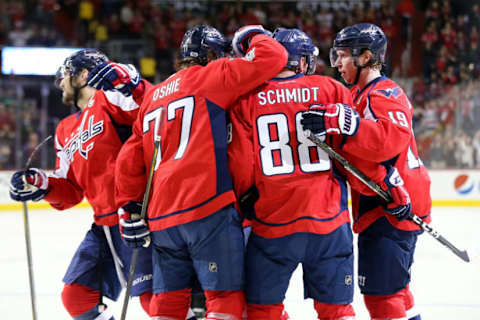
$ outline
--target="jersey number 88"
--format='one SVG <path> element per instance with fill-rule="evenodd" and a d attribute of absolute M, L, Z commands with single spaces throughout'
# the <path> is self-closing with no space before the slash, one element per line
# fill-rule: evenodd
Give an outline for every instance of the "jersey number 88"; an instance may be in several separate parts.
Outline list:
<path fill-rule="evenodd" d="M 331 170 L 331 163 L 328 155 L 305 136 L 300 123 L 301 114 L 299 111 L 295 116 L 295 129 L 294 131 L 297 142 L 297 152 L 298 160 L 294 159 L 294 152 L 291 144 L 290 131 L 288 124 L 288 118 L 284 113 L 262 115 L 257 118 L 257 130 L 259 143 L 261 147 L 260 152 L 260 159 L 264 175 L 269 176 L 288 174 L 295 172 L 295 163 L 298 163 L 299 167 L 302 172 L 309 173 Z M 311 156 L 312 149 L 317 153 L 316 157 Z"/>

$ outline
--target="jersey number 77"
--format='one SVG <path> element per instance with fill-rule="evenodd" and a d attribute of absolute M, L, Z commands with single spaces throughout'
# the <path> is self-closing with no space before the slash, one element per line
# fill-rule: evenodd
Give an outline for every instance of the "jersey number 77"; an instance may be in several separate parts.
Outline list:
<path fill-rule="evenodd" d="M 173 101 L 167 105 L 166 112 L 167 110 L 167 121 L 175 120 L 176 116 L 176 109 L 183 109 L 181 123 L 180 142 L 176 153 L 173 160 L 177 160 L 182 158 L 187 148 L 190 137 L 190 132 L 195 104 L 194 97 L 190 96 Z M 158 129 L 160 125 L 161 114 L 165 108 L 159 107 L 144 115 L 143 124 L 143 135 L 150 130 L 150 122 L 154 121 L 154 140 L 158 133 Z M 162 155 L 161 149 L 160 147 L 157 157 L 157 164 L 155 170 L 158 168 Z"/>

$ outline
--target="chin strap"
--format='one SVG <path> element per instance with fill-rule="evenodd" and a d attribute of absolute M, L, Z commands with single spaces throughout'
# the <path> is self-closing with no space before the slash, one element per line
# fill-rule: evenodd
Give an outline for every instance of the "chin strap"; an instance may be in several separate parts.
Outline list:
<path fill-rule="evenodd" d="M 358 57 L 354 57 L 354 66 L 357 67 L 357 71 L 353 85 L 355 85 L 357 84 L 359 80 L 360 74 L 363 68 L 364 68 L 369 65 L 368 64 L 363 66 L 358 65 L 357 61 Z"/>
<path fill-rule="evenodd" d="M 70 77 L 70 84 L 71 86 L 74 90 L 74 105 L 77 109 L 81 109 L 78 105 L 78 101 L 79 93 L 81 89 L 87 86 L 87 83 L 83 84 L 83 85 L 78 87 L 73 85 L 72 79 L 74 78 L 72 77 Z"/>

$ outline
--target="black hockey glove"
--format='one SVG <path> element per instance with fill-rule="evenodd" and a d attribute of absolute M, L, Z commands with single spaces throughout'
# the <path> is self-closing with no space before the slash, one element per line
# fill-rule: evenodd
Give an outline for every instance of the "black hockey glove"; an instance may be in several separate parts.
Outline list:
<path fill-rule="evenodd" d="M 148 247 L 150 243 L 150 233 L 148 227 L 145 222 L 141 217 L 142 203 L 130 201 L 128 204 L 118 209 L 118 213 L 120 221 L 120 231 L 123 242 L 129 247 L 132 248 Z"/>
<path fill-rule="evenodd" d="M 38 201 L 43 199 L 47 192 L 48 184 L 48 178 L 45 172 L 39 169 L 33 168 L 24 171 L 18 171 L 14 173 L 11 179 L 10 184 L 10 189 L 9 191 L 11 199 L 17 201 L 29 201 L 27 200 Z"/>

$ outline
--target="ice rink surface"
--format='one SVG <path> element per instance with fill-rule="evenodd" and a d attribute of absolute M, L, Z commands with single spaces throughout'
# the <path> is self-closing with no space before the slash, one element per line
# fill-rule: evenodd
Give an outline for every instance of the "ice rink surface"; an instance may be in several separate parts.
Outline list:
<path fill-rule="evenodd" d="M 433 210 L 433 226 L 447 239 L 461 249 L 467 249 L 473 261 L 466 264 L 429 235 L 424 233 L 419 239 L 413 268 L 411 288 L 416 299 L 416 305 L 420 309 L 423 320 L 449 320 L 453 319 L 472 320 L 480 319 L 480 214 L 480 208 L 437 208 Z M 63 212 L 59 212 L 53 210 L 33 210 L 29 212 L 38 316 L 39 320 L 47 320 L 71 319 L 61 304 L 60 295 L 63 284 L 61 280 L 75 250 L 89 228 L 92 221 L 92 215 L 89 209 L 73 209 Z M 0 286 L 0 320 L 21 320 L 32 319 L 29 290 L 28 271 L 24 236 L 23 215 L 21 211 L 2 212 L 0 214 L 1 221 L 0 238 L 1 249 L 0 264 L 1 275 Z M 292 278 L 285 302 L 286 308 L 292 319 L 299 320 L 316 319 L 311 300 L 303 300 L 303 290 L 301 270 L 297 269 Z M 130 301 L 127 319 L 148 319 L 141 309 L 137 299 Z M 354 304 L 358 319 L 369 319 L 358 290 L 356 288 Z M 117 302 L 106 301 L 118 320 L 120 313 L 123 297 Z"/>

